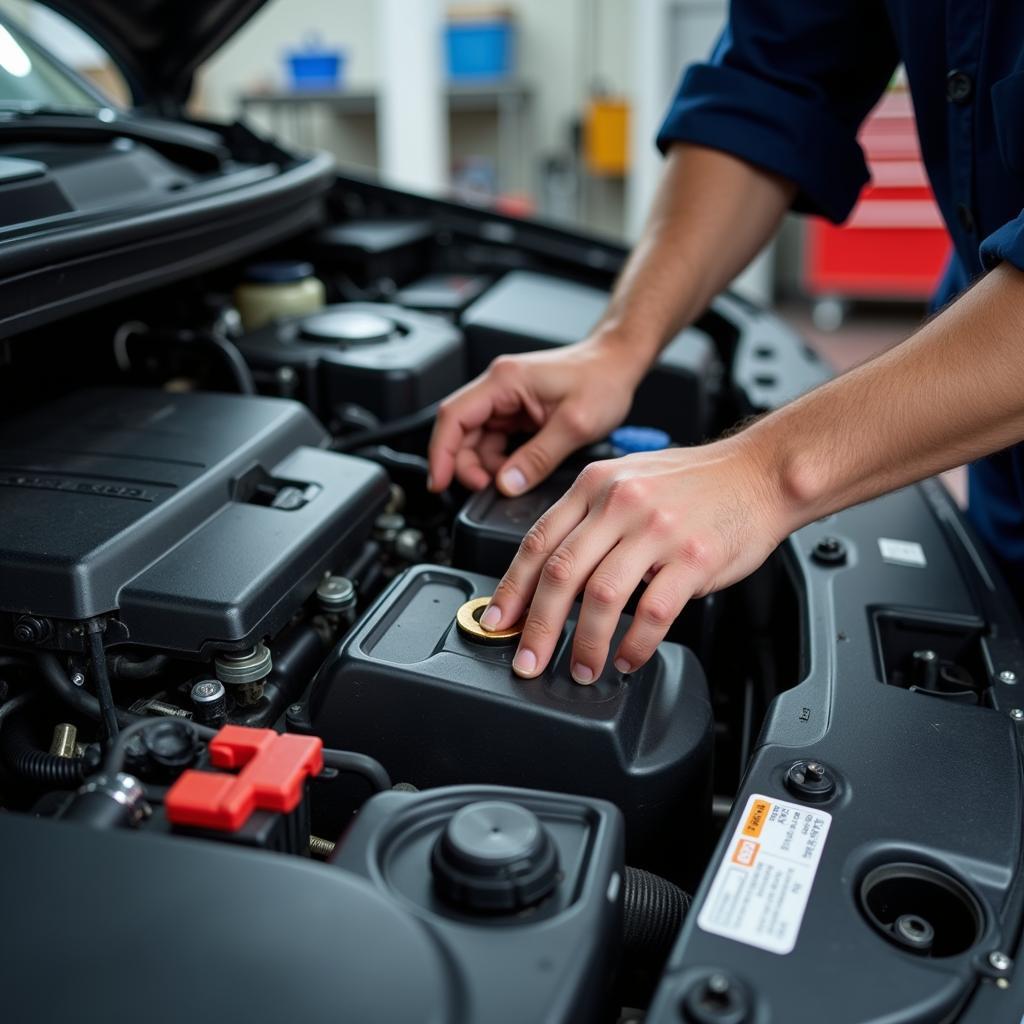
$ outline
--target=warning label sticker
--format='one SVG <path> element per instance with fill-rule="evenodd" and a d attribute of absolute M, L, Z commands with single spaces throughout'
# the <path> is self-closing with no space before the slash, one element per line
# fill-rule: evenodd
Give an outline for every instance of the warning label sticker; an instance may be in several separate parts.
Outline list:
<path fill-rule="evenodd" d="M 699 914 L 698 925 L 703 930 L 778 954 L 789 954 L 794 948 L 832 818 L 828 812 L 755 794 L 749 799 Z"/>

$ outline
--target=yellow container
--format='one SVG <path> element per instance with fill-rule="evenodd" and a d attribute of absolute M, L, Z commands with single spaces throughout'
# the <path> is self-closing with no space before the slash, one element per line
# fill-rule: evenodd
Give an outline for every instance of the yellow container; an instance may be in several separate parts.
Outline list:
<path fill-rule="evenodd" d="M 312 265 L 295 260 L 253 265 L 247 269 L 245 281 L 236 287 L 234 294 L 235 305 L 239 312 L 244 330 L 252 331 L 277 318 L 313 313 L 325 305 L 325 289 L 323 284 L 314 274 Z"/>
<path fill-rule="evenodd" d="M 626 100 L 602 97 L 589 100 L 584 121 L 584 159 L 587 170 L 592 174 L 600 176 L 623 176 L 629 169 L 629 104 Z"/>

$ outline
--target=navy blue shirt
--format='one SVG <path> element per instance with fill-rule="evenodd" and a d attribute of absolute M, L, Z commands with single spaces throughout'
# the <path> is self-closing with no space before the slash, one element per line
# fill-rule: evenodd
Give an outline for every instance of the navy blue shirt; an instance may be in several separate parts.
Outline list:
<path fill-rule="evenodd" d="M 793 208 L 840 222 L 849 214 L 869 174 L 856 136 L 861 122 L 880 97 L 900 61 L 904 64 L 915 110 L 923 159 L 956 252 L 937 298 L 946 301 L 984 270 L 1005 260 L 1024 270 L 1024 0 L 732 0 L 729 23 L 708 62 L 688 68 L 660 131 L 657 142 L 662 151 L 678 140 L 720 149 L 788 178 L 799 187 Z M 970 517 L 999 558 L 1019 593 L 1024 593 L 1024 447 L 1016 446 L 976 463 L 970 470 Z"/>

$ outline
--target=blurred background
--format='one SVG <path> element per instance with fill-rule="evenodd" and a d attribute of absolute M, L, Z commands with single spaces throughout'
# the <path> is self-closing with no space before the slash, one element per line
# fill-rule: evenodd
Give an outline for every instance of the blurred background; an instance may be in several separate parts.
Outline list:
<path fill-rule="evenodd" d="M 727 0 L 512 0 L 502 3 L 446 3 L 441 0 L 272 0 L 199 71 L 191 114 L 219 120 L 240 118 L 294 148 L 329 150 L 345 174 L 378 176 L 397 186 L 488 206 L 513 216 L 531 216 L 628 243 L 637 236 L 658 178 L 660 159 L 652 141 L 684 67 L 707 56 L 725 20 Z M 848 223 L 839 229 L 817 219 L 792 217 L 777 240 L 736 283 L 738 289 L 761 303 L 775 305 L 837 365 L 846 367 L 905 337 L 919 320 L 950 246 L 921 165 L 908 95 L 899 73 L 861 132 L 873 179 Z M 33 0 L 0 0 L 0 8 L 21 22 L 68 63 L 90 75 L 117 104 L 125 103 L 126 90 L 110 60 L 86 35 Z"/>

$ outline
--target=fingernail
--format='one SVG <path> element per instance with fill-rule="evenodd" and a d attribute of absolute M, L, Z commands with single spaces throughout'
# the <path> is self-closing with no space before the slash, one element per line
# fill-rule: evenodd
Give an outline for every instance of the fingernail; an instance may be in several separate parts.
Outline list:
<path fill-rule="evenodd" d="M 537 665 L 537 659 L 535 654 L 531 651 L 527 649 L 520 649 L 517 653 L 513 661 L 513 668 L 518 674 L 530 676 L 535 672 Z"/>
<path fill-rule="evenodd" d="M 623 674 L 628 674 L 633 670 L 629 662 L 622 658 L 615 659 L 613 664 L 617 671 Z"/>
<path fill-rule="evenodd" d="M 515 495 L 520 493 L 526 489 L 527 483 L 525 476 L 519 469 L 513 467 L 504 471 L 501 477 L 502 486 L 505 491 L 510 494 Z"/>
<path fill-rule="evenodd" d="M 572 667 L 571 674 L 576 682 L 582 684 L 588 684 L 592 682 L 594 678 L 594 673 L 590 668 L 580 663 L 575 663 Z"/>
<path fill-rule="evenodd" d="M 489 604 L 481 615 L 479 620 L 480 624 L 483 628 L 488 630 L 496 628 L 501 620 L 502 614 L 497 605 Z"/>

